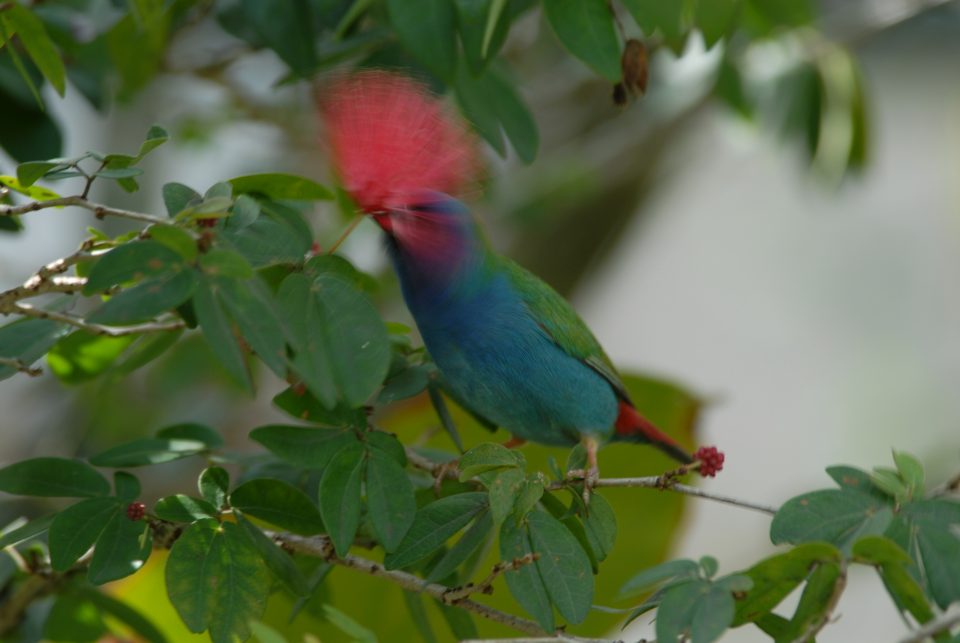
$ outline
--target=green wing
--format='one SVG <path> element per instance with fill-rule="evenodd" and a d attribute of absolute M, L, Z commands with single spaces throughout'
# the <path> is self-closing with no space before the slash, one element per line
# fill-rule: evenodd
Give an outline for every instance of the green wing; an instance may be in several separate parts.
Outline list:
<path fill-rule="evenodd" d="M 622 381 L 613 364 L 589 329 L 569 303 L 552 288 L 536 276 L 512 261 L 503 257 L 498 257 L 501 269 L 507 274 L 509 280 L 520 295 L 536 321 L 546 333 L 561 348 L 572 356 L 582 361 L 600 374 L 607 380 L 622 399 L 629 401 L 629 397 Z"/>

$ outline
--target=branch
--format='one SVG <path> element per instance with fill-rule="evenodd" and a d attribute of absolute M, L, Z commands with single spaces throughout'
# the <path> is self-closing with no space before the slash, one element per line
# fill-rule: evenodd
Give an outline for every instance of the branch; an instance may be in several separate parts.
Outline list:
<path fill-rule="evenodd" d="M 502 561 L 497 563 L 485 579 L 478 584 L 468 583 L 462 586 L 450 589 L 445 593 L 443 603 L 454 604 L 476 593 L 492 594 L 492 584 L 499 575 L 507 571 L 514 570 L 536 561 L 539 557 L 538 553 L 533 552 L 509 561 Z"/>
<path fill-rule="evenodd" d="M 111 216 L 148 223 L 159 224 L 170 224 L 170 220 L 143 213 L 109 207 L 92 202 L 81 196 L 69 196 L 43 201 L 36 201 L 17 206 L 0 206 L 0 216 L 11 216 L 24 214 L 50 208 L 66 206 L 76 206 L 93 212 L 97 218 Z"/>
<path fill-rule="evenodd" d="M 65 313 L 37 308 L 30 305 L 16 302 L 0 309 L 0 314 L 20 314 L 24 316 L 51 320 L 71 325 L 80 328 L 97 335 L 104 335 L 114 337 L 136 334 L 173 331 L 185 328 L 185 324 L 181 321 L 163 322 L 150 322 L 127 326 L 110 326 L 92 323 L 86 321 L 79 317 Z"/>
<path fill-rule="evenodd" d="M 454 605 L 488 619 L 534 636 L 543 636 L 548 634 L 533 621 L 512 615 L 466 598 L 459 598 L 457 589 L 434 583 L 429 583 L 418 577 L 403 571 L 385 569 L 382 565 L 366 559 L 349 554 L 341 557 L 336 555 L 331 540 L 325 536 L 306 537 L 292 534 L 272 534 L 272 538 L 287 549 L 306 555 L 321 558 L 328 563 L 348 568 L 391 581 L 407 591 L 426 594 L 447 605 Z M 579 643 L 590 643 L 597 640 L 577 637 L 558 632 L 559 639 Z"/>
<path fill-rule="evenodd" d="M 38 368 L 34 368 L 20 359 L 0 356 L 0 367 L 11 367 L 29 376 L 34 377 L 42 375 L 42 369 Z"/>
<path fill-rule="evenodd" d="M 931 497 L 937 497 L 954 493 L 960 492 L 960 473 L 957 473 L 941 485 L 932 490 Z"/>
<path fill-rule="evenodd" d="M 954 604 L 951 608 L 936 618 L 928 622 L 921 627 L 913 631 L 906 637 L 901 639 L 900 643 L 921 643 L 936 634 L 943 632 L 947 632 L 956 625 L 960 625 L 960 604 Z"/>

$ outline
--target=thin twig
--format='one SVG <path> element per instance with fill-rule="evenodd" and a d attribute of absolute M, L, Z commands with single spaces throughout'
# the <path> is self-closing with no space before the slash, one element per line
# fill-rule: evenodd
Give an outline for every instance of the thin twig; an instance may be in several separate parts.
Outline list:
<path fill-rule="evenodd" d="M 960 473 L 957 473 L 941 485 L 940 485 L 931 491 L 931 497 L 937 497 L 953 493 L 960 492 Z"/>
<path fill-rule="evenodd" d="M 840 573 L 834 585 L 833 591 L 828 600 L 826 605 L 826 609 L 822 610 L 820 614 L 806 629 L 801 635 L 794 639 L 792 643 L 804 643 L 815 640 L 815 637 L 830 620 L 832 614 L 846 586 L 847 576 L 847 567 L 845 562 L 841 562 Z"/>
<path fill-rule="evenodd" d="M 501 561 L 494 565 L 488 576 L 478 583 L 468 583 L 459 587 L 451 588 L 445 593 L 443 601 L 446 603 L 455 604 L 473 594 L 479 593 L 488 594 L 492 593 L 492 585 L 498 576 L 507 571 L 515 570 L 536 561 L 539 557 L 539 553 L 533 552 L 509 561 Z"/>
<path fill-rule="evenodd" d="M 79 317 L 65 313 L 37 308 L 27 304 L 17 302 L 0 309 L 0 314 L 20 314 L 25 316 L 61 322 L 80 328 L 97 335 L 104 335 L 114 337 L 136 334 L 173 331 L 185 328 L 185 324 L 181 321 L 161 322 L 156 321 L 127 326 L 109 326 L 88 322 Z"/>
<path fill-rule="evenodd" d="M 363 215 L 357 213 L 341 235 L 327 251 L 327 254 L 333 254 L 348 237 L 353 231 L 363 218 Z"/>
<path fill-rule="evenodd" d="M 11 367 L 22 373 L 32 377 L 36 377 L 42 375 L 42 369 L 33 367 L 19 359 L 0 356 L 0 367 Z"/>
<path fill-rule="evenodd" d="M 954 627 L 960 624 L 960 604 L 955 604 L 945 612 L 912 632 L 906 637 L 901 639 L 900 643 L 921 643 L 936 634 L 943 632 L 947 632 Z"/>
<path fill-rule="evenodd" d="M 360 557 L 349 554 L 342 556 L 336 555 L 332 543 L 328 537 L 324 536 L 305 537 L 291 534 L 273 534 L 274 539 L 288 549 L 303 554 L 321 558 L 331 564 L 349 568 L 377 577 L 389 580 L 404 589 L 413 592 L 423 593 L 447 604 L 454 605 L 493 621 L 506 625 L 524 633 L 536 636 L 548 634 L 533 621 L 509 614 L 467 598 L 451 602 L 446 596 L 454 589 L 435 583 L 429 583 L 418 577 L 403 571 L 385 569 L 382 565 Z M 569 637 L 572 642 L 583 643 L 585 639 Z"/>
<path fill-rule="evenodd" d="M 143 213 L 115 208 L 92 202 L 81 196 L 69 196 L 43 201 L 36 201 L 17 206 L 0 206 L 0 216 L 7 216 L 20 215 L 54 207 L 75 206 L 91 211 L 99 218 L 111 216 L 148 223 L 161 224 L 169 224 L 170 220 Z"/>

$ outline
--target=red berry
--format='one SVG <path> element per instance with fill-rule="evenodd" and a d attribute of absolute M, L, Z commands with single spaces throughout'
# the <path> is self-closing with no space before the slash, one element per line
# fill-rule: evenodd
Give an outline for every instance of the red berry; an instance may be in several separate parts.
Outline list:
<path fill-rule="evenodd" d="M 724 454 L 715 447 L 712 446 L 708 447 L 700 447 L 694 455 L 694 459 L 700 462 L 699 473 L 706 477 L 714 477 L 718 472 L 722 470 L 725 458 Z"/>
<path fill-rule="evenodd" d="M 145 503 L 139 502 L 133 502 L 128 505 L 126 510 L 127 516 L 131 521 L 139 521 L 144 517 L 146 509 Z"/>

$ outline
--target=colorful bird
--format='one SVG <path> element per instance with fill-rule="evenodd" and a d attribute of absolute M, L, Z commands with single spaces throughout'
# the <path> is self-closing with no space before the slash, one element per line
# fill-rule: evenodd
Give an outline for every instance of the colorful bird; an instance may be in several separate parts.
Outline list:
<path fill-rule="evenodd" d="M 587 451 L 588 483 L 598 476 L 596 448 L 607 441 L 649 443 L 684 464 L 694 459 L 672 438 L 643 417 L 634 406 L 612 362 L 570 304 L 539 278 L 493 251 L 465 205 L 451 195 L 464 193 L 478 173 L 475 141 L 458 118 L 420 84 L 408 78 L 384 71 L 370 71 L 340 78 L 327 89 L 320 103 L 335 168 L 344 186 L 364 212 L 372 216 L 386 234 L 386 244 L 408 305 L 427 348 L 452 396 L 475 413 L 510 431 L 516 438 L 551 445 L 584 445 Z"/>

